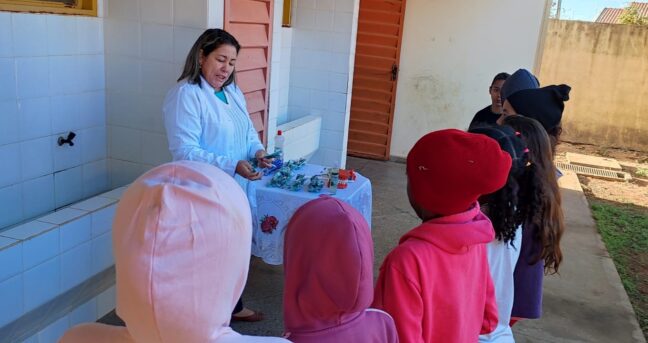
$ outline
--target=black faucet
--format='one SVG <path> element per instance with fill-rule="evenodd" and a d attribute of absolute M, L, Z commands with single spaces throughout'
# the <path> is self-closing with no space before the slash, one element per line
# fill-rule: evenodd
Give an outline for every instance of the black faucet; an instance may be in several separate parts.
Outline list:
<path fill-rule="evenodd" d="M 59 146 L 61 146 L 65 144 L 69 144 L 70 146 L 74 146 L 74 144 L 73 140 L 76 136 L 77 135 L 73 132 L 69 132 L 67 138 L 63 138 L 62 136 L 58 137 L 58 138 L 57 142 Z"/>

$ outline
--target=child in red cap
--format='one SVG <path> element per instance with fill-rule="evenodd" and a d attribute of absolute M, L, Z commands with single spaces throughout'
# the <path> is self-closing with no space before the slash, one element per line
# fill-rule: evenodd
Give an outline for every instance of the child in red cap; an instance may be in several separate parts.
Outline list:
<path fill-rule="evenodd" d="M 407 158 L 408 194 L 411 205 L 423 223 L 403 236 L 398 245 L 386 258 L 381 267 L 376 287 L 373 307 L 385 310 L 393 316 L 399 335 L 400 342 L 477 342 L 479 335 L 493 331 L 498 322 L 493 283 L 490 275 L 485 244 L 494 240 L 494 231 L 490 220 L 481 212 L 477 200 L 481 195 L 495 192 L 505 184 L 511 165 L 511 156 L 502 150 L 496 141 L 486 136 L 451 129 L 429 133 L 415 144 Z"/>

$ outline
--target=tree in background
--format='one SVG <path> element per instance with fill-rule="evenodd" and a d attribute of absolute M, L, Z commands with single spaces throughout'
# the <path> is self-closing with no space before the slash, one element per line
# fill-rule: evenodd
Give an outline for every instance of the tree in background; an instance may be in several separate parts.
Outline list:
<path fill-rule="evenodd" d="M 631 4 L 625 8 L 623 12 L 619 17 L 619 23 L 624 24 L 637 25 L 648 26 L 648 17 L 642 17 L 639 12 L 637 7 Z"/>

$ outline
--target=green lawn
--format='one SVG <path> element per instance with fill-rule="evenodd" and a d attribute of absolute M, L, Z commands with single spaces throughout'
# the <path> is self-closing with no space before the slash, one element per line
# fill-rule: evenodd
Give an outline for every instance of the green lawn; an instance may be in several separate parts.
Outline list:
<path fill-rule="evenodd" d="M 648 209 L 634 206 L 608 202 L 596 199 L 589 198 L 593 215 L 597 223 L 598 229 L 616 266 L 636 313 L 645 336 L 648 337 Z"/>

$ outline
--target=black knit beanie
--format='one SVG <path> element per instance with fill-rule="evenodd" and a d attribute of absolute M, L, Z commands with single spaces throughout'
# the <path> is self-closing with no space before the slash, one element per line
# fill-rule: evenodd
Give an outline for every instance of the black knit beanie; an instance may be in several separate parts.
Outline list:
<path fill-rule="evenodd" d="M 507 99 L 514 109 L 516 113 L 539 121 L 548 133 L 557 126 L 561 121 L 564 108 L 564 102 L 569 100 L 570 86 L 562 84 L 560 85 L 553 85 L 536 89 L 521 90 L 511 95 Z"/>

